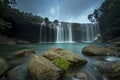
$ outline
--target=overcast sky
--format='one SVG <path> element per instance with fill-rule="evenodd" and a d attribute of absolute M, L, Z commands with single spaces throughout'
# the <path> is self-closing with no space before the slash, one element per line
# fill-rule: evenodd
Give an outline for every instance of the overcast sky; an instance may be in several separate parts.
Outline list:
<path fill-rule="evenodd" d="M 83 23 L 87 23 L 90 21 L 87 18 L 88 14 L 92 13 L 95 9 L 99 8 L 101 4 L 104 0 L 17 0 L 17 5 L 16 7 L 22 11 L 29 12 L 33 13 L 34 15 L 38 15 L 42 17 L 47 17 L 52 21 L 54 21 L 56 19 L 60 21 L 73 22 Z"/>

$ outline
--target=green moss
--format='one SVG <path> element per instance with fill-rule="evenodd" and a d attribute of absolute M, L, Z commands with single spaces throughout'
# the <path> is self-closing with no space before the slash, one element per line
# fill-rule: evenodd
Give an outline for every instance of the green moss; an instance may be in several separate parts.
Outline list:
<path fill-rule="evenodd" d="M 54 64 L 63 69 L 66 71 L 70 68 L 70 61 L 68 59 L 64 58 L 56 58 L 53 60 Z"/>

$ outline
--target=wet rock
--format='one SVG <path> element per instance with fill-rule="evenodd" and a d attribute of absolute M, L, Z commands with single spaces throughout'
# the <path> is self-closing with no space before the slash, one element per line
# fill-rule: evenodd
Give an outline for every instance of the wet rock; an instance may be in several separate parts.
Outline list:
<path fill-rule="evenodd" d="M 33 55 L 30 55 L 30 56 L 19 58 L 15 58 L 8 60 L 8 62 L 10 69 L 12 69 L 16 67 L 24 64 L 29 62 L 29 61 Z"/>
<path fill-rule="evenodd" d="M 8 71 L 7 76 L 8 79 L 11 80 L 32 80 L 31 77 L 29 73 L 28 66 L 27 64 L 23 64 L 21 65 L 16 67 Z"/>
<path fill-rule="evenodd" d="M 120 80 L 120 61 L 112 61 L 110 62 L 101 62 L 97 65 L 101 73 L 107 77 L 108 79 L 109 80 Z"/>
<path fill-rule="evenodd" d="M 62 76 L 63 78 L 64 72 L 69 70 L 69 67 L 72 68 L 76 66 L 80 66 L 86 63 L 87 61 L 84 59 L 76 55 L 69 51 L 59 48 L 53 48 L 44 53 L 40 55 L 34 55 L 32 59 L 30 60 L 29 67 L 30 72 L 33 77 L 33 79 L 40 80 L 61 80 Z M 70 62 L 70 66 L 69 64 Z"/>
<path fill-rule="evenodd" d="M 13 54 L 14 59 L 15 58 L 18 58 L 28 56 L 36 53 L 35 52 L 35 51 L 27 49 L 23 49 L 23 50 L 18 51 Z"/>
<path fill-rule="evenodd" d="M 22 44 L 27 44 L 31 42 L 28 41 L 20 40 L 18 39 L 9 37 L 4 35 L 0 35 L 0 45 L 9 45 Z"/>
<path fill-rule="evenodd" d="M 120 47 L 120 37 L 118 37 L 114 39 L 108 41 L 107 43 L 109 46 Z"/>
<path fill-rule="evenodd" d="M 32 59 L 30 60 L 29 64 L 29 68 L 31 75 L 32 76 L 34 80 L 60 80 L 58 79 L 62 80 L 59 78 L 61 78 L 63 74 L 63 70 L 54 65 L 51 61 L 47 59 L 40 55 L 34 55 Z"/>
<path fill-rule="evenodd" d="M 118 53 L 120 52 L 120 47 L 109 46 L 111 47 L 108 47 L 112 50 L 116 51 Z M 120 54 L 118 54 L 118 55 L 119 55 Z"/>
<path fill-rule="evenodd" d="M 111 56 L 116 55 L 115 53 L 117 52 L 113 49 L 105 47 L 94 45 L 89 45 L 87 46 L 82 49 L 82 53 L 87 54 L 85 55 L 96 56 L 104 56 L 113 55 Z"/>
<path fill-rule="evenodd" d="M 113 42 L 108 44 L 108 46 L 120 47 L 120 41 L 116 42 Z"/>
<path fill-rule="evenodd" d="M 79 56 L 74 54 L 75 53 L 70 52 L 70 51 L 59 48 L 53 48 L 51 49 L 42 55 L 52 61 L 57 58 L 63 58 L 68 59 L 71 63 L 71 65 L 75 67 L 76 66 L 80 66 L 88 62 L 83 58 Z"/>
<path fill-rule="evenodd" d="M 19 44 L 30 44 L 30 42 L 29 41 L 19 40 L 16 39 L 16 43 Z"/>
<path fill-rule="evenodd" d="M 8 70 L 9 66 L 6 61 L 7 60 L 5 60 L 2 58 L 0 58 L 0 76 L 3 75 L 6 70 Z"/>
<path fill-rule="evenodd" d="M 88 80 L 87 74 L 82 72 L 78 72 L 80 73 L 75 73 L 74 78 L 80 80 Z"/>

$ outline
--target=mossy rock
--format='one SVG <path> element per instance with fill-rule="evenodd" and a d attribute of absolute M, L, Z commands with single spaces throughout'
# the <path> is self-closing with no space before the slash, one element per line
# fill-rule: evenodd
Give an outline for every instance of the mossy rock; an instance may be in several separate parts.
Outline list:
<path fill-rule="evenodd" d="M 1 58 L 0 59 L 0 76 L 4 74 L 4 73 L 9 67 L 9 66 L 5 59 Z"/>
<path fill-rule="evenodd" d="M 55 58 L 53 61 L 54 64 L 62 69 L 66 71 L 70 68 L 71 63 L 68 59 L 64 58 Z"/>

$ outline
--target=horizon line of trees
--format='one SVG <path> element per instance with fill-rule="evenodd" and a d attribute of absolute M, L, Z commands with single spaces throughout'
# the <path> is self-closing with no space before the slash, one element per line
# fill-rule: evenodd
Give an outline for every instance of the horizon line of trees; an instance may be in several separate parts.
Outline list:
<path fill-rule="evenodd" d="M 35 15 L 31 14 L 33 13 L 24 12 L 23 10 L 23 12 L 18 9 L 15 8 L 16 4 L 17 6 L 16 0 L 0 0 L 0 34 L 4 34 L 10 31 L 8 30 L 14 27 L 12 26 L 16 26 L 20 24 L 21 24 L 25 25 L 23 24 L 28 25 L 38 25 L 38 24 L 43 22 L 41 21 L 46 21 L 46 23 L 50 22 L 48 18 L 47 17 L 43 18 L 39 16 Z"/>

